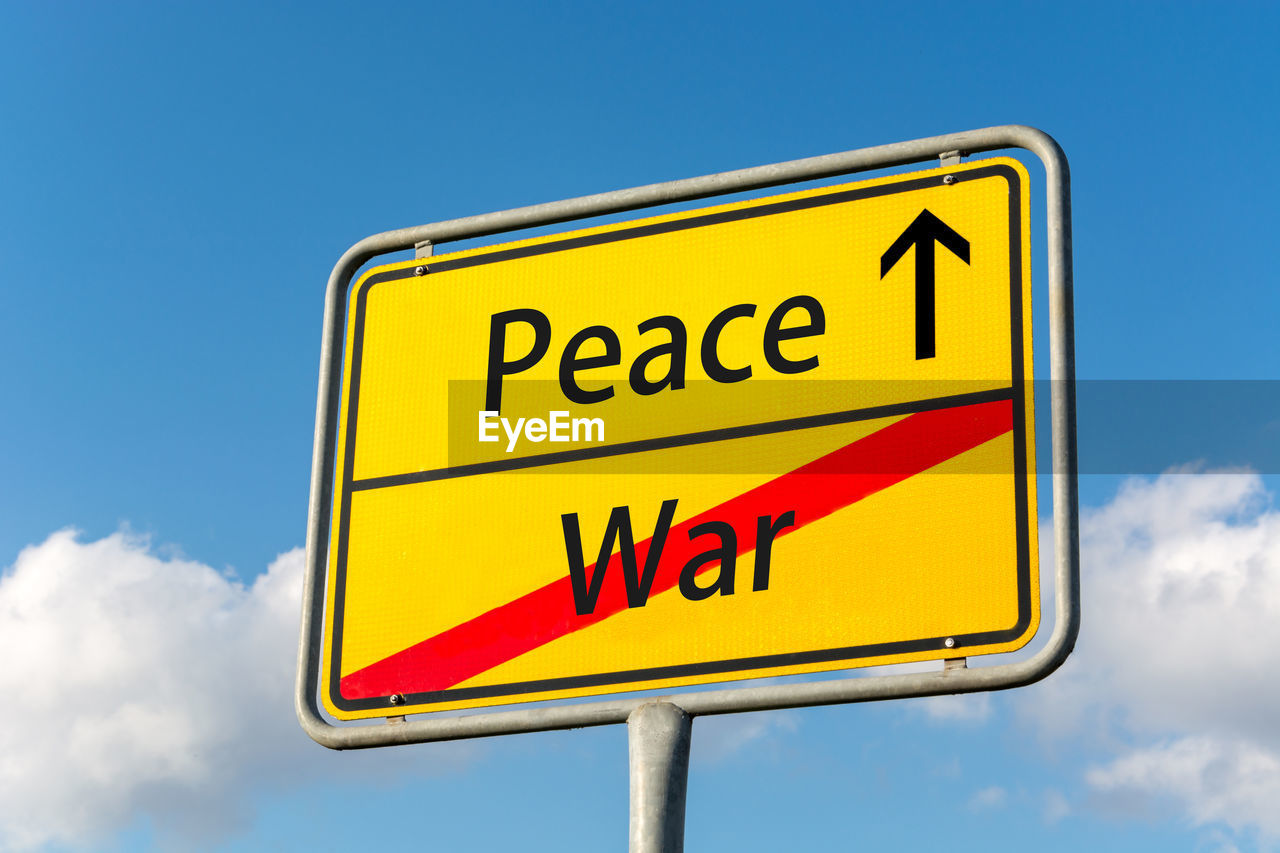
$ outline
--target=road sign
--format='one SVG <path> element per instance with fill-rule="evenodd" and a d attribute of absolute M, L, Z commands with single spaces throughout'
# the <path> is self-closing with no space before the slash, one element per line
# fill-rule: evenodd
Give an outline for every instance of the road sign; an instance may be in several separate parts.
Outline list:
<path fill-rule="evenodd" d="M 1017 160 L 997 158 L 471 249 L 370 269 L 349 291 L 332 481 L 320 693 L 329 714 L 348 720 L 1011 651 L 1026 643 L 1039 625 L 1027 175 Z"/>

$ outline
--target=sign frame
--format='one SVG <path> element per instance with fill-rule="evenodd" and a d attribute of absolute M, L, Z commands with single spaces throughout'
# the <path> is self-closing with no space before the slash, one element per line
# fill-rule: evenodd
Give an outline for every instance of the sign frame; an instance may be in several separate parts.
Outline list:
<path fill-rule="evenodd" d="M 1032 127 L 1008 125 L 939 136 L 646 186 L 385 232 L 363 239 L 346 251 L 335 266 L 327 285 L 310 495 L 304 589 L 294 706 L 303 729 L 318 743 L 337 750 L 624 723 L 636 708 L 658 701 L 670 702 L 692 716 L 1004 689 L 1034 683 L 1059 667 L 1073 648 L 1079 628 L 1079 563 L 1069 171 L 1065 155 L 1055 139 Z M 1045 167 L 1050 333 L 1050 388 L 1055 558 L 1055 616 L 1053 632 L 1045 646 L 1029 659 L 987 667 L 943 666 L 941 671 L 895 675 L 861 676 L 798 683 L 718 688 L 663 696 L 644 695 L 462 714 L 435 713 L 409 718 L 393 716 L 361 725 L 336 725 L 325 718 L 319 703 L 330 529 L 348 291 L 360 268 L 378 255 L 416 249 L 423 255 L 432 245 L 710 197 L 940 159 L 956 163 L 962 155 L 1019 147 L 1037 155 Z"/>

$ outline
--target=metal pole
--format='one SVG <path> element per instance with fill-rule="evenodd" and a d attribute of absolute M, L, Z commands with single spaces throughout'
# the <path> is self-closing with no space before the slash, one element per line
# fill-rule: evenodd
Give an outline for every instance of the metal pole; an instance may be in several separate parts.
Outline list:
<path fill-rule="evenodd" d="M 627 718 L 630 766 L 630 853 L 679 853 L 683 851 L 686 796 L 692 719 L 682 708 L 668 702 L 654 702 L 637 707 Z"/>

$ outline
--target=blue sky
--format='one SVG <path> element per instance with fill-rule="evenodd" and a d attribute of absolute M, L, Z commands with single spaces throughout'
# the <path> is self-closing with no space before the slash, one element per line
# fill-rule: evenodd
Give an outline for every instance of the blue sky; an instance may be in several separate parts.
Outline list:
<path fill-rule="evenodd" d="M 561 198 L 996 124 L 1027 123 L 1054 134 L 1069 154 L 1073 180 L 1078 371 L 1087 380 L 1272 380 L 1279 376 L 1274 202 L 1278 9 L 1267 3 L 912 4 L 757 3 L 183 4 L 0 3 L 0 251 L 7 316 L 0 344 L 8 394 L 0 422 L 0 695 L 0 844 L 16 849 L 245 850 L 348 847 L 622 849 L 626 834 L 626 734 L 620 727 L 341 755 L 310 743 L 294 721 L 290 697 L 324 284 L 344 248 L 378 231 Z M 1081 646 L 1067 667 L 1040 686 L 989 697 L 827 708 L 697 722 L 687 824 L 690 850 L 866 847 L 916 849 L 1271 850 L 1280 836 L 1271 803 L 1280 792 L 1280 692 L 1268 684 L 1280 659 L 1280 520 L 1266 429 L 1274 429 L 1275 387 L 1262 381 L 1256 423 L 1180 445 L 1157 465 L 1115 454 L 1091 467 L 1111 435 L 1149 419 L 1151 436 L 1178 435 L 1179 416 L 1133 406 L 1112 417 L 1082 408 L 1086 607 Z M 1251 464 L 1251 474 L 1160 474 L 1164 464 Z"/>

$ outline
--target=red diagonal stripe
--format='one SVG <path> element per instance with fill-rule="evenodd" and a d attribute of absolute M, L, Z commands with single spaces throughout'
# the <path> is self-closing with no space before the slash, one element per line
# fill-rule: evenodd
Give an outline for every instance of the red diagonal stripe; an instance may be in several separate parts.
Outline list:
<path fill-rule="evenodd" d="M 795 511 L 795 525 L 777 533 L 785 535 L 1005 433 L 1012 428 L 1012 402 L 998 401 L 913 414 L 801 467 L 671 527 L 651 589 L 651 596 L 676 587 L 683 565 L 706 548 L 706 540 L 696 543 L 689 536 L 690 529 L 711 519 L 730 523 L 738 534 L 738 555 L 755 550 L 756 517 Z M 611 556 L 595 610 L 588 615 L 577 615 L 569 575 L 341 678 L 341 694 L 348 699 L 426 692 L 448 688 L 559 638 L 627 609 L 626 593 L 618 565 Z M 651 540 L 635 544 L 636 564 L 643 566 Z M 591 551 L 591 534 L 583 530 L 584 550 Z M 588 578 L 596 571 L 594 564 L 586 569 Z M 699 573 L 717 565 L 710 562 Z"/>

